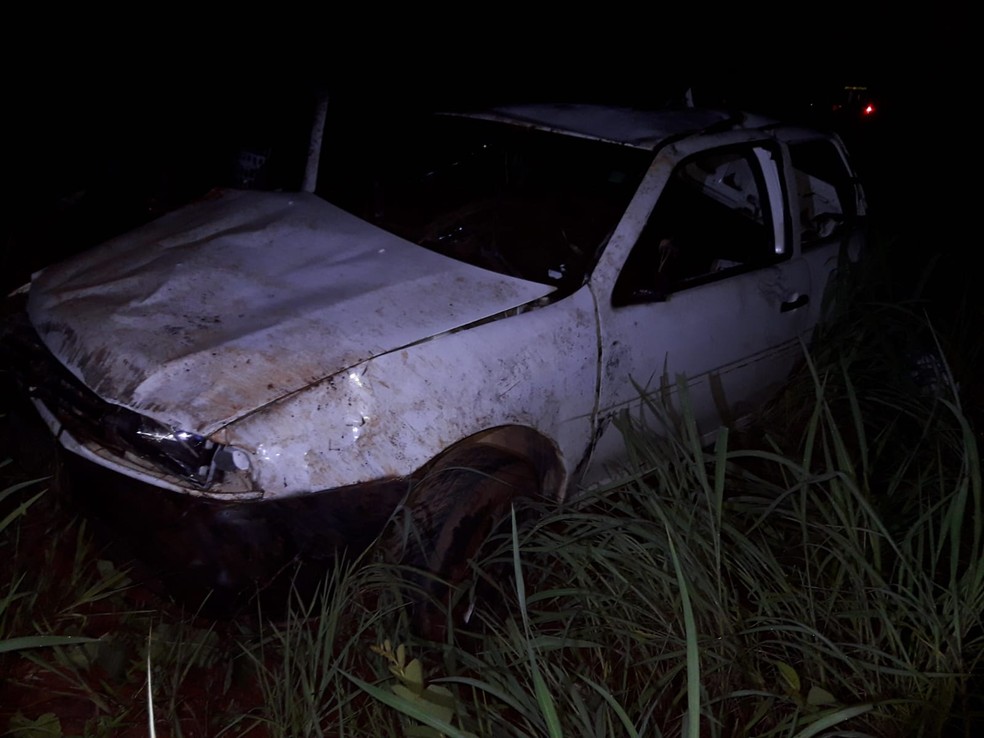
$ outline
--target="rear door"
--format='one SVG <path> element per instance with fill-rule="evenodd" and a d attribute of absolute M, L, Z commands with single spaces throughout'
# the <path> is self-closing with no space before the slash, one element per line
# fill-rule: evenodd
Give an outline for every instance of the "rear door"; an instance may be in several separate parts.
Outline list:
<path fill-rule="evenodd" d="M 810 307 L 814 321 L 821 317 L 821 297 L 841 258 L 859 259 L 864 239 L 866 206 L 862 189 L 851 167 L 841 142 L 833 136 L 823 136 L 813 131 L 792 129 L 779 134 L 786 140 L 789 168 L 789 189 L 792 193 L 791 216 L 792 234 L 811 273 L 811 280 L 818 298 Z"/>

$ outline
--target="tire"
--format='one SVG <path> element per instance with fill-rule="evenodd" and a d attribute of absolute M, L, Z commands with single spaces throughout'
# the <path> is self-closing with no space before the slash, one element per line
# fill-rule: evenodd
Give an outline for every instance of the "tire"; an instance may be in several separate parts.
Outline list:
<path fill-rule="evenodd" d="M 540 482 L 538 471 L 529 460 L 505 449 L 480 444 L 449 453 L 419 481 L 411 492 L 407 504 L 413 524 L 408 536 L 402 563 L 426 570 L 436 576 L 421 582 L 423 588 L 435 601 L 447 606 L 456 586 L 467 579 L 471 568 L 470 563 L 486 539 L 509 514 L 513 501 L 538 494 Z M 445 614 L 435 612 L 433 608 L 418 608 L 417 623 L 431 638 L 440 633 Z"/>

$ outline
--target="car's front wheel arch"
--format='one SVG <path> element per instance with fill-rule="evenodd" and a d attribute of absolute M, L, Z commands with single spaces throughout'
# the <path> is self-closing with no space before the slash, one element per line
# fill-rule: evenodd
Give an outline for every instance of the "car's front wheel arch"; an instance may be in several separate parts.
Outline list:
<path fill-rule="evenodd" d="M 445 463 L 449 457 L 459 456 L 479 447 L 490 447 L 499 449 L 508 454 L 512 454 L 526 460 L 535 469 L 538 479 L 537 494 L 547 499 L 562 500 L 566 489 L 567 475 L 560 450 L 552 440 L 534 428 L 520 425 L 503 425 L 478 432 L 454 444 L 437 456 L 421 470 L 424 474 Z"/>
<path fill-rule="evenodd" d="M 430 572 L 440 578 L 424 586 L 441 600 L 448 592 L 442 581 L 454 586 L 468 578 L 471 562 L 490 533 L 509 515 L 513 504 L 524 498 L 539 497 L 556 500 L 561 497 L 565 475 L 561 457 L 554 443 L 535 431 L 517 426 L 505 426 L 482 432 L 452 446 L 425 466 L 414 478 L 404 504 L 396 516 L 388 535 L 387 547 L 392 555 L 404 563 Z"/>

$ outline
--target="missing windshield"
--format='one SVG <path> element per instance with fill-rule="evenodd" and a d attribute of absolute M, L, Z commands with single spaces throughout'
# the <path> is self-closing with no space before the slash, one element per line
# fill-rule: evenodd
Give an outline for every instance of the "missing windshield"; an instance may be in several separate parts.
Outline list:
<path fill-rule="evenodd" d="M 410 241 L 459 260 L 500 273 L 546 284 L 574 286 L 581 284 L 636 189 L 652 156 L 647 152 L 607 143 L 458 117 L 435 118 L 421 124 L 402 127 L 398 135 L 373 140 L 370 146 L 336 151 L 326 167 L 321 194 L 351 212 Z"/>

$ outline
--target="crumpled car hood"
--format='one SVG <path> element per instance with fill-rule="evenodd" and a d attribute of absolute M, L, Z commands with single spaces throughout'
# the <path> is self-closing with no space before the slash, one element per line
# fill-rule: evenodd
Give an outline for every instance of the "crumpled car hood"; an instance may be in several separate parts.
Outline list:
<path fill-rule="evenodd" d="M 265 404 L 372 357 L 534 300 L 551 292 L 552 287 L 503 276 L 433 253 L 369 224 L 310 194 L 223 191 L 36 275 L 30 290 L 28 312 L 44 343 L 63 364 L 101 397 L 176 427 L 207 434 Z"/>

